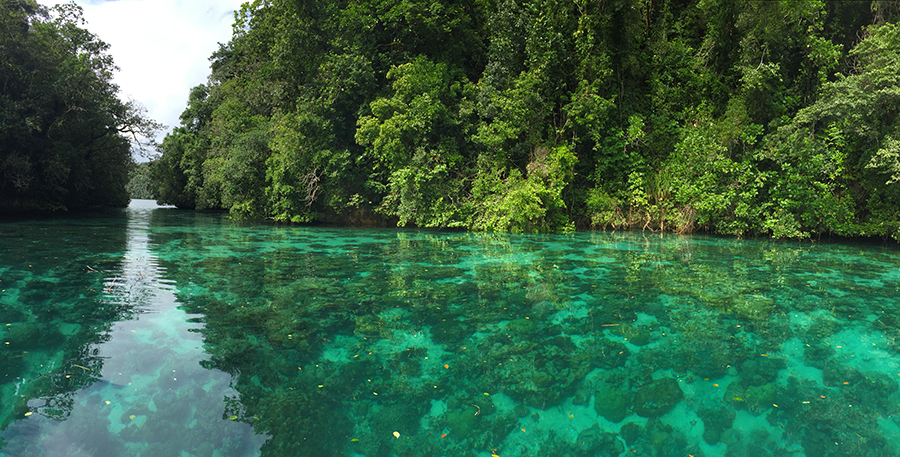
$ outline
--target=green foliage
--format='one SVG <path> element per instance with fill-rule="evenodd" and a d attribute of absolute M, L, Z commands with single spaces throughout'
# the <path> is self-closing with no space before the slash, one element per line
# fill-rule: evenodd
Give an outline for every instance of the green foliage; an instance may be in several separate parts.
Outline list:
<path fill-rule="evenodd" d="M 131 163 L 132 138 L 149 138 L 159 125 L 143 117 L 143 110 L 133 102 L 123 102 L 117 98 L 118 87 L 112 83 L 113 61 L 107 53 L 108 45 L 85 29 L 81 8 L 71 2 L 48 9 L 29 0 L 0 3 L 0 150 L 0 210 L 13 211 L 82 209 L 100 206 L 126 206 L 129 198 L 125 188 Z M 137 148 L 147 146 L 136 141 Z"/>
<path fill-rule="evenodd" d="M 180 126 L 167 139 L 153 176 L 159 199 L 185 207 L 227 209 L 236 217 L 262 217 L 278 221 L 366 223 L 519 231 L 568 230 L 576 226 L 688 231 L 705 230 L 739 236 L 810 237 L 826 234 L 900 236 L 900 133 L 896 105 L 900 75 L 900 44 L 891 1 L 864 5 L 830 1 L 622 0 L 599 2 L 390 0 L 306 3 L 257 0 L 238 11 L 233 38 L 213 55 L 209 84 L 194 89 Z"/>
<path fill-rule="evenodd" d="M 162 154 L 151 171 L 152 185 L 153 192 L 160 204 L 170 204 L 183 208 L 193 209 L 198 207 L 198 194 L 204 182 L 201 168 L 206 156 L 210 141 L 203 134 L 195 133 L 184 127 L 178 127 L 166 137 L 161 146 Z M 202 205 L 197 209 L 205 209 Z"/>
<path fill-rule="evenodd" d="M 379 210 L 386 214 L 398 217 L 401 225 L 409 223 L 429 227 L 462 225 L 462 203 L 458 201 L 467 167 L 465 140 L 459 132 L 460 113 L 454 103 L 464 83 L 453 79 L 446 64 L 434 63 L 421 56 L 411 62 L 392 68 L 386 75 L 392 81 L 393 97 L 378 97 L 370 105 L 372 114 L 359 118 L 356 139 L 362 146 L 370 146 L 367 156 L 373 160 L 375 170 L 383 169 L 389 171 L 387 182 L 388 191 Z"/>
<path fill-rule="evenodd" d="M 523 176 L 520 170 L 513 169 L 506 173 L 499 169 L 495 169 L 480 173 L 473 187 L 473 196 L 476 203 L 475 214 L 469 225 L 476 230 L 495 230 L 516 232 L 569 231 L 575 229 L 568 216 L 568 209 L 563 199 L 563 191 L 570 183 L 573 177 L 573 171 L 577 158 L 568 146 L 560 146 L 551 150 L 543 146 L 535 150 L 527 167 L 527 176 Z"/>
<path fill-rule="evenodd" d="M 867 28 L 866 37 L 849 54 L 857 60 L 857 71 L 823 85 L 819 99 L 813 104 L 798 113 L 793 123 L 783 128 L 775 138 L 782 147 L 778 150 L 792 152 L 799 179 L 807 181 L 819 191 L 797 196 L 816 210 L 805 210 L 803 223 L 823 231 L 813 221 L 824 224 L 827 231 L 848 235 L 856 234 L 890 236 L 899 239 L 896 179 L 898 170 L 896 137 L 900 137 L 900 119 L 897 104 L 900 97 L 900 29 L 892 23 Z"/>
<path fill-rule="evenodd" d="M 153 199 L 154 195 L 151 186 L 151 170 L 152 164 L 148 162 L 134 164 L 129 174 L 129 181 L 126 187 L 128 194 L 131 199 Z"/>

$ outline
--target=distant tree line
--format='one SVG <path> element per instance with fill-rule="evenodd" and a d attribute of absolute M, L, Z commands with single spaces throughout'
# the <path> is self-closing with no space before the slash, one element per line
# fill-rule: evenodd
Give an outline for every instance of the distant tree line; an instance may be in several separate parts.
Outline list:
<path fill-rule="evenodd" d="M 894 22 L 900 12 L 898 1 L 684 0 L 393 0 L 300 2 L 280 0 L 255 0 L 237 12 L 232 39 L 213 54 L 209 83 L 193 88 L 179 126 L 166 137 L 152 175 L 158 200 L 185 208 L 222 208 L 236 217 L 301 222 L 379 223 L 523 232 L 572 230 L 577 227 L 639 228 L 683 232 L 703 230 L 740 236 L 808 237 L 822 235 L 900 237 L 900 29 Z"/>
<path fill-rule="evenodd" d="M 129 180 L 126 186 L 127 193 L 131 199 L 154 199 L 155 196 L 152 190 L 151 171 L 152 164 L 148 162 L 135 163 L 129 174 Z"/>
<path fill-rule="evenodd" d="M 126 206 L 129 198 L 125 188 L 132 163 L 131 147 L 159 126 L 144 117 L 142 109 L 133 102 L 123 102 L 117 98 L 118 87 L 111 82 L 115 67 L 106 43 L 85 29 L 81 9 L 73 2 L 48 9 L 30 0 L 0 0 L 0 212 L 73 210 L 104 206 Z"/>

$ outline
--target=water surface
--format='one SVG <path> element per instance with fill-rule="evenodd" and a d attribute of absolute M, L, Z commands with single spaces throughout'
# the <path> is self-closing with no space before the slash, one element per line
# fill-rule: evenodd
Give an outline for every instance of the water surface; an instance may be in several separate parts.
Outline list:
<path fill-rule="evenodd" d="M 0 455 L 59 456 L 523 456 L 742 456 L 899 455 L 900 308 L 900 259 L 896 245 L 778 242 L 631 232 L 585 232 L 568 235 L 526 235 L 280 226 L 231 222 L 224 215 L 184 212 L 136 201 L 126 210 L 52 220 L 0 223 Z"/>

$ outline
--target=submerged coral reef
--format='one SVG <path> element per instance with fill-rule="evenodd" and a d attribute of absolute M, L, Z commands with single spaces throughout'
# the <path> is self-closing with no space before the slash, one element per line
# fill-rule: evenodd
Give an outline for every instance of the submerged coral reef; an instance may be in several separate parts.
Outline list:
<path fill-rule="evenodd" d="M 82 427 L 108 448 L 166 452 L 165 438 L 190 429 L 199 432 L 192 456 L 447 456 L 533 455 L 571 457 L 628 455 L 651 456 L 898 456 L 900 392 L 898 260 L 896 249 L 864 244 L 802 245 L 765 241 L 673 236 L 644 237 L 641 233 L 585 233 L 527 236 L 394 230 L 363 230 L 241 225 L 215 215 L 160 212 L 147 228 L 148 250 L 186 323 L 152 342 L 172 353 L 159 361 L 142 399 Z M 0 301 L 12 325 L 2 333 L 16 347 L 0 353 L 0 364 L 11 377 L 32 376 L 8 351 L 60 344 L 68 334 L 37 319 L 25 319 L 6 301 Z M 106 408 L 99 395 L 121 387 L 97 384 L 77 398 L 81 405 Z M 202 357 L 177 356 L 179 340 L 202 343 Z M 48 335 L 41 342 L 26 336 L 37 333 Z"/>
<path fill-rule="evenodd" d="M 888 249 L 869 248 L 864 257 L 849 247 L 834 244 L 832 251 L 779 243 L 684 237 L 643 238 L 638 234 L 579 233 L 569 236 L 525 236 L 370 230 L 305 229 L 277 231 L 284 238 L 272 243 L 267 231 L 243 232 L 241 244 L 251 252 L 181 257 L 167 267 L 175 280 L 190 274 L 194 287 L 181 290 L 187 311 L 204 315 L 206 349 L 213 355 L 209 366 L 235 373 L 246 412 L 260 418 L 253 427 L 270 436 L 267 446 L 280 449 L 306 442 L 297 455 L 535 455 L 568 456 L 622 455 L 769 455 L 893 455 L 900 432 L 889 405 L 897 404 L 896 383 L 888 374 L 900 372 L 887 321 L 899 311 L 890 296 L 898 291 L 890 279 L 898 267 Z M 166 238 L 159 238 L 161 258 L 174 258 Z M 846 269 L 848 255 L 869 269 Z M 865 280 L 882 286 L 861 288 L 856 282 Z M 262 399 L 279 405 L 276 414 Z"/>

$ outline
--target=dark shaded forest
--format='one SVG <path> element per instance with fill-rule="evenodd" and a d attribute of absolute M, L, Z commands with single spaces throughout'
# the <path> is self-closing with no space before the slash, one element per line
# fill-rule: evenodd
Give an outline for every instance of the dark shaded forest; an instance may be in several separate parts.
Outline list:
<path fill-rule="evenodd" d="M 0 0 L 0 213 L 42 211 L 78 210 L 106 206 L 126 206 L 129 200 L 125 187 L 133 162 L 131 149 L 142 147 L 142 139 L 150 136 L 159 125 L 145 117 L 143 108 L 133 102 L 123 102 L 118 97 L 118 87 L 112 83 L 113 72 L 117 69 L 107 51 L 109 46 L 85 28 L 81 8 L 71 2 L 48 9 L 30 0 Z"/>

